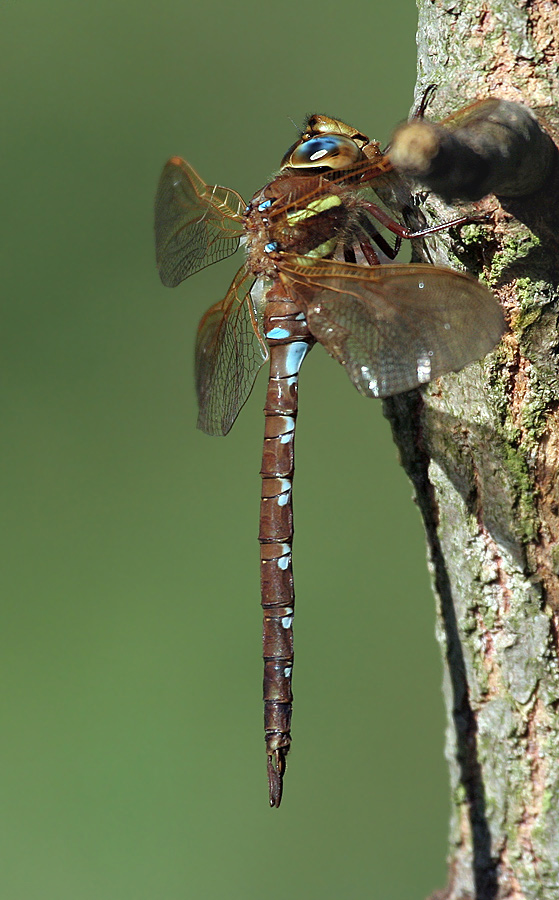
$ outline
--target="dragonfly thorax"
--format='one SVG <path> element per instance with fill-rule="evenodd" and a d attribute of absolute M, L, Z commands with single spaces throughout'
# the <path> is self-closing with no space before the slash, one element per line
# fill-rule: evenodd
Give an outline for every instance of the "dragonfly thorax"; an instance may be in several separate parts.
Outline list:
<path fill-rule="evenodd" d="M 282 252 L 312 259 L 331 258 L 342 239 L 345 243 L 351 236 L 357 217 L 359 199 L 352 191 L 338 185 L 334 185 L 322 176 L 296 176 L 291 173 L 280 173 L 273 181 L 255 195 L 245 214 L 246 247 L 248 256 L 248 266 L 254 274 L 265 274 L 272 277 L 276 271 L 275 254 Z"/>

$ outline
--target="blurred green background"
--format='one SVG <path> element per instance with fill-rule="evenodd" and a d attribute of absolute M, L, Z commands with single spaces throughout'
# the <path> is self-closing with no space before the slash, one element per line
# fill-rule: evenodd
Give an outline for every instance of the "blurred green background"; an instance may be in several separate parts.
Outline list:
<path fill-rule="evenodd" d="M 192 375 L 194 335 L 199 316 L 224 294 L 241 258 L 227 260 L 169 292 L 156 275 L 152 242 L 152 199 L 161 167 L 170 154 L 184 155 L 206 179 L 237 188 L 247 199 L 270 178 L 306 114 L 317 111 L 340 117 L 384 142 L 410 108 L 415 77 L 415 5 L 359 1 L 323 4 L 230 2 L 7 0 L 0 14 L 3 334 L 2 424 L 3 474 L 1 845 L 0 896 L 5 900 L 208 900 L 381 898 L 387 900 L 421 898 L 445 880 L 447 797 L 440 667 L 421 524 L 379 404 L 359 397 L 342 370 L 318 346 L 303 367 L 297 444 L 295 576 L 297 593 L 294 738 L 282 808 L 272 812 L 267 805 L 262 715 L 257 531 L 264 375 L 227 439 L 210 438 L 197 431 Z"/>

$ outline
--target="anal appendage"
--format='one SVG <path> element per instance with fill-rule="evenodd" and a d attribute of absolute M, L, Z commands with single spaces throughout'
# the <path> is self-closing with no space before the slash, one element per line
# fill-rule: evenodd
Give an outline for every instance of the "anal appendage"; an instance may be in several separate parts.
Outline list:
<path fill-rule="evenodd" d="M 283 785 L 283 776 L 285 772 L 286 764 L 285 760 L 287 748 L 278 748 L 272 754 L 268 755 L 267 770 L 268 774 L 269 796 L 270 806 L 278 808 L 281 804 Z"/>

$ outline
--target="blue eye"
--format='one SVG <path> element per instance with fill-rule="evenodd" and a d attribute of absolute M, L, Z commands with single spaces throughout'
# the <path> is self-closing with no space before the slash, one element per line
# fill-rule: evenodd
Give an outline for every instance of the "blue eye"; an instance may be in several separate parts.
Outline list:
<path fill-rule="evenodd" d="M 289 150 L 282 161 L 282 167 L 299 168 L 321 168 L 339 169 L 348 168 L 361 158 L 361 150 L 353 140 L 342 135 L 328 134 L 314 137 L 307 140 L 301 140 Z"/>
<path fill-rule="evenodd" d="M 317 163 L 327 157 L 337 156 L 339 152 L 339 144 L 336 137 L 328 136 L 320 136 L 307 141 L 299 147 L 296 156 L 302 160 L 306 160 L 311 163 Z"/>
<path fill-rule="evenodd" d="M 264 250 L 266 253 L 270 253 L 278 249 L 278 242 L 274 241 L 272 241 L 265 245 Z"/>

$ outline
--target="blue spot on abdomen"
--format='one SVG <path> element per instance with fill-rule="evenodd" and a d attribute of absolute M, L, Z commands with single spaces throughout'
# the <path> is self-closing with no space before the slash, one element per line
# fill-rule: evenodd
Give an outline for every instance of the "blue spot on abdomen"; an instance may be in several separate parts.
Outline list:
<path fill-rule="evenodd" d="M 283 339 L 289 337 L 290 332 L 287 329 L 279 327 L 273 327 L 266 335 L 267 338 L 277 340 Z"/>

